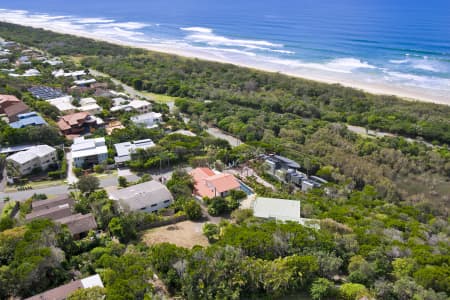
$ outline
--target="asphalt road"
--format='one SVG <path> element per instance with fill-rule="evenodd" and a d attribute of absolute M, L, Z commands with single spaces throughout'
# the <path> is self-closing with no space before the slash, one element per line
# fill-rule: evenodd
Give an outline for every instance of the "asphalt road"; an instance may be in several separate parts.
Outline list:
<path fill-rule="evenodd" d="M 0 192 L 0 210 L 4 204 L 2 200 L 6 197 L 10 197 L 10 200 L 17 201 L 24 201 L 29 198 L 34 194 L 40 193 L 38 194 L 54 195 L 65 194 L 69 192 L 69 184 L 65 184 L 61 185 L 55 186 L 50 187 L 13 192 L 8 193 Z M 111 186 L 117 186 L 117 176 L 113 175 L 109 175 L 100 179 L 100 186 L 104 188 Z"/>
<path fill-rule="evenodd" d="M 124 89 L 125 93 L 129 94 L 132 98 L 136 98 L 140 97 L 146 99 L 148 99 L 148 97 L 142 93 L 136 90 L 132 87 L 127 85 L 116 79 L 112 77 L 107 74 L 103 73 L 93 69 L 89 69 L 90 74 L 94 75 L 92 76 L 97 76 L 110 78 L 113 83 L 117 85 L 121 85 Z"/>

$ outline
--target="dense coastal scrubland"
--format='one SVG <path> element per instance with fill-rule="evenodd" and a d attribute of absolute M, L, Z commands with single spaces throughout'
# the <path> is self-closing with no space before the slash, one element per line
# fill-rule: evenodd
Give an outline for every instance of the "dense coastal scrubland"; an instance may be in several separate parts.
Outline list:
<path fill-rule="evenodd" d="M 450 143 L 450 106 L 403 100 L 394 96 L 374 95 L 350 88 L 310 81 L 276 73 L 265 72 L 233 65 L 193 59 L 134 48 L 125 47 L 104 42 L 6 23 L 1 23 L 0 32 L 5 38 L 14 38 L 24 44 L 43 49 L 54 55 L 84 56 L 83 64 L 88 67 L 93 67 L 141 90 L 173 96 L 209 100 L 233 101 L 249 107 L 256 107 L 282 113 L 291 113 L 306 117 L 317 117 L 329 121 L 342 122 L 390 132 L 412 137 L 420 136 L 429 141 Z"/>
<path fill-rule="evenodd" d="M 92 211 L 107 237 L 94 236 L 83 241 L 73 241 L 68 233 L 51 222 L 37 221 L 11 229 L 13 221 L 0 223 L 0 250 L 0 296 L 29 296 L 68 281 L 71 271 L 86 274 L 101 273 L 107 289 L 95 292 L 109 299 L 150 299 L 158 284 L 152 281 L 153 271 L 161 279 L 169 294 L 189 299 L 272 299 L 293 293 L 306 292 L 314 299 L 436 299 L 447 299 L 450 292 L 448 218 L 450 163 L 450 106 L 407 101 L 394 97 L 374 95 L 336 85 L 331 85 L 219 63 L 190 59 L 4 23 L 0 23 L 0 36 L 68 58 L 74 58 L 85 67 L 99 70 L 140 90 L 176 97 L 174 116 L 167 120 L 166 130 L 189 129 L 198 136 L 164 135 L 164 131 L 140 129 L 132 126 L 116 131 L 108 138 L 109 142 L 150 137 L 159 145 L 153 150 L 138 153 L 129 166 L 140 171 L 159 165 L 162 159 L 170 160 L 172 164 L 214 162 L 226 165 L 237 162 L 248 164 L 277 188 L 272 190 L 251 179 L 247 183 L 260 196 L 301 200 L 302 217 L 320 220 L 320 231 L 293 223 L 285 224 L 253 218 L 249 210 L 235 210 L 228 220 L 205 228 L 210 246 L 187 249 L 166 243 L 148 246 L 140 242 L 140 227 L 152 218 L 141 214 L 120 214 L 101 190 L 81 195 L 76 208 L 83 212 Z M 318 175 L 330 182 L 326 189 L 303 193 L 264 174 L 263 167 L 257 159 L 260 153 L 278 153 L 297 161 L 305 173 Z M 0 93 L 12 93 L 23 99 L 46 117 L 56 119 L 56 112 L 32 99 L 26 89 L 33 81 L 12 79 L 0 76 Z M 175 199 L 175 210 L 185 207 L 192 197 L 193 180 L 185 172 L 176 171 L 167 185 Z M 411 142 L 400 136 L 378 138 L 353 133 L 346 128 L 347 123 L 433 142 L 435 146 L 419 142 Z M 232 148 L 226 143 L 211 139 L 204 131 L 205 124 L 218 127 L 242 140 L 245 144 Z M 33 142 L 36 137 L 23 131 L 21 136 L 2 123 L 0 141 L 9 143 Z M 100 102 L 107 116 L 109 101 Z M 57 87 L 63 83 L 49 80 L 46 84 Z M 59 137 L 53 130 L 46 138 Z M 216 201 L 228 211 L 227 203 Z M 30 201 L 21 210 L 29 210 Z M 34 268 L 40 273 L 28 271 Z"/>

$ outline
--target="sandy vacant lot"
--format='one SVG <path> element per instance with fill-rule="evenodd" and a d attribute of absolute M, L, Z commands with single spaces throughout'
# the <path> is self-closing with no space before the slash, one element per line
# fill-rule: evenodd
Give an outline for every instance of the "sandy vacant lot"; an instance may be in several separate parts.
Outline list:
<path fill-rule="evenodd" d="M 196 245 L 206 246 L 209 244 L 207 239 L 202 233 L 202 227 L 204 223 L 198 223 L 190 221 L 185 221 L 179 223 L 162 227 L 151 229 L 146 232 L 143 236 L 143 241 L 148 245 L 152 245 L 165 242 L 171 243 L 181 247 L 190 248 Z"/>

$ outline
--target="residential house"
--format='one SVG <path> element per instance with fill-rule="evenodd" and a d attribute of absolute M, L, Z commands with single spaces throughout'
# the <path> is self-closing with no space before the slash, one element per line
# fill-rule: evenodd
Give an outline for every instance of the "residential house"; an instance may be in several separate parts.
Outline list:
<path fill-rule="evenodd" d="M 328 181 L 317 176 L 311 176 L 307 179 L 302 181 L 301 186 L 303 192 L 306 192 L 314 188 L 319 188 L 323 185 L 328 183 Z"/>
<path fill-rule="evenodd" d="M 121 189 L 108 190 L 108 194 L 110 199 L 118 202 L 121 208 L 125 211 L 142 211 L 151 213 L 167 207 L 173 202 L 173 197 L 167 187 L 157 181 L 153 180 Z"/>
<path fill-rule="evenodd" d="M 65 96 L 63 92 L 60 90 L 49 87 L 43 86 L 35 86 L 28 89 L 28 91 L 32 93 L 32 95 L 38 99 L 46 100 L 58 98 Z"/>
<path fill-rule="evenodd" d="M 148 113 L 130 117 L 130 119 L 132 122 L 138 125 L 144 126 L 147 128 L 154 128 L 158 126 L 158 125 L 162 120 L 162 113 L 150 112 Z"/>
<path fill-rule="evenodd" d="M 18 145 L 14 146 L 0 147 L 0 154 L 3 154 L 10 155 L 18 152 L 27 150 L 35 146 L 33 145 Z"/>
<path fill-rule="evenodd" d="M 104 286 L 100 277 L 97 273 L 96 275 L 90 276 L 83 279 L 72 281 L 64 285 L 58 287 L 25 299 L 26 300 L 64 300 L 68 298 L 71 294 L 80 289 L 85 289 L 95 287 L 99 287 L 103 288 Z"/>
<path fill-rule="evenodd" d="M 279 177 L 280 180 L 285 181 L 285 176 L 287 171 L 290 170 L 298 170 L 300 169 L 300 165 L 294 161 L 282 156 L 271 154 L 273 155 L 264 155 L 263 158 L 265 161 L 266 168 L 268 173 L 274 176 Z"/>
<path fill-rule="evenodd" d="M 20 102 L 12 104 L 4 109 L 4 113 L 8 118 L 9 122 L 14 122 L 18 121 L 18 115 L 23 114 L 29 112 L 30 109 L 29 108 L 26 104 L 21 101 Z"/>
<path fill-rule="evenodd" d="M 143 139 L 145 140 L 140 140 L 131 142 L 127 142 L 115 144 L 114 145 L 117 154 L 115 158 L 116 165 L 117 164 L 121 164 L 123 163 L 131 160 L 131 154 L 137 151 L 137 149 L 147 149 L 155 146 L 154 142 L 150 139 Z"/>
<path fill-rule="evenodd" d="M 287 183 L 291 183 L 297 186 L 302 188 L 303 191 L 306 191 L 315 187 L 321 186 L 313 180 L 307 179 L 309 178 L 306 174 L 299 171 L 300 165 L 294 161 L 282 156 L 276 155 L 264 155 L 261 157 L 265 160 L 266 172 L 281 181 Z"/>
<path fill-rule="evenodd" d="M 16 153 L 10 156 L 6 159 L 8 165 L 8 169 L 13 171 L 12 177 L 19 175 L 25 175 L 29 174 L 34 170 L 38 168 L 45 170 L 58 162 L 56 149 L 47 145 L 39 145 L 37 146 L 33 146 L 27 150 Z"/>
<path fill-rule="evenodd" d="M 105 143 L 105 138 L 100 138 L 86 139 L 83 137 L 79 137 L 74 139 L 74 143 L 71 147 L 71 154 L 73 161 L 74 166 L 77 167 L 89 166 L 92 165 L 99 164 L 107 160 L 108 156 L 108 152 L 107 147 Z"/>
<path fill-rule="evenodd" d="M 51 208 L 67 204 L 68 206 L 72 207 L 74 206 L 74 202 L 68 195 L 64 194 L 63 194 L 50 199 L 40 200 L 36 200 L 32 201 L 31 205 L 33 213 L 34 212 L 41 211 L 50 209 Z"/>
<path fill-rule="evenodd" d="M 204 197 L 212 198 L 217 197 L 224 197 L 228 195 L 230 191 L 235 190 L 240 190 L 241 186 L 240 182 L 232 175 L 223 173 L 215 172 L 208 168 L 204 168 L 200 167 L 193 170 L 190 173 L 194 180 L 194 186 L 195 190 L 194 193 L 198 196 L 203 198 Z"/>
<path fill-rule="evenodd" d="M 53 58 L 55 59 L 50 59 L 44 60 L 44 63 L 46 63 L 52 66 L 55 66 L 63 64 L 63 62 L 58 58 Z"/>
<path fill-rule="evenodd" d="M 95 217 L 90 213 L 84 215 L 80 213 L 75 214 L 61 218 L 56 220 L 56 222 L 67 226 L 69 231 L 74 238 L 78 239 L 86 235 L 89 231 L 97 229 L 98 226 L 95 220 Z"/>
<path fill-rule="evenodd" d="M 10 106 L 17 103 L 22 102 L 16 96 L 12 95 L 7 95 L 1 94 L 0 97 L 0 114 L 3 114 L 5 109 Z"/>
<path fill-rule="evenodd" d="M 123 129 L 125 128 L 119 120 L 111 120 L 106 127 L 106 131 L 108 135 L 111 135 L 114 130 L 119 129 Z"/>
<path fill-rule="evenodd" d="M 72 236 L 78 239 L 86 235 L 89 231 L 97 228 L 97 224 L 93 215 L 89 213 L 85 215 L 79 213 L 73 214 L 74 201 L 66 195 L 61 195 L 51 199 L 41 200 L 36 200 L 32 202 L 32 212 L 26 215 L 25 219 L 28 221 L 47 218 L 52 220 L 57 223 L 66 225 Z"/>
<path fill-rule="evenodd" d="M 79 112 L 72 114 L 66 115 L 61 117 L 57 124 L 59 128 L 64 135 L 77 135 L 89 132 L 91 128 L 97 127 L 97 120 L 90 115 L 86 112 Z"/>
<path fill-rule="evenodd" d="M 91 84 L 96 82 L 96 80 L 94 79 L 81 79 L 79 80 L 75 80 L 74 83 L 76 86 L 89 86 Z"/>
<path fill-rule="evenodd" d="M 15 96 L 13 95 L 0 95 L 0 114 L 3 114 L 8 118 L 9 122 L 14 122 L 18 120 L 18 115 L 29 111 L 29 107 Z"/>
<path fill-rule="evenodd" d="M 52 74 L 55 78 L 64 77 L 72 77 L 78 79 L 79 79 L 86 74 L 84 70 L 75 71 L 71 72 L 66 72 L 62 69 L 60 69 L 52 72 Z"/>
<path fill-rule="evenodd" d="M 24 128 L 30 126 L 40 126 L 48 124 L 45 121 L 38 113 L 34 112 L 28 112 L 30 113 L 18 114 L 17 117 L 18 121 L 8 124 L 13 128 Z"/>
<path fill-rule="evenodd" d="M 300 223 L 302 218 L 300 214 L 301 202 L 294 200 L 279 199 L 273 198 L 257 197 L 253 204 L 254 216 L 267 219 L 274 219 L 280 221 L 292 221 Z"/>
<path fill-rule="evenodd" d="M 58 109 L 61 113 L 65 114 L 69 114 L 73 113 L 78 109 L 72 103 L 73 99 L 72 96 L 64 96 L 62 97 L 46 100 L 47 102 Z"/>
<path fill-rule="evenodd" d="M 20 74 L 14 73 L 9 73 L 9 76 L 14 77 L 29 77 L 38 76 L 40 75 L 40 71 L 36 70 L 38 69 L 31 69 L 25 70 L 24 73 Z"/>
<path fill-rule="evenodd" d="M 72 215 L 72 211 L 73 203 L 63 203 L 65 204 L 61 204 L 50 207 L 46 209 L 43 209 L 35 211 L 34 210 L 30 213 L 25 216 L 25 221 L 30 221 L 38 219 L 50 219 L 54 221 Z"/>
<path fill-rule="evenodd" d="M 152 106 L 150 102 L 142 100 L 133 100 L 129 101 L 122 98 L 114 98 L 113 101 L 114 106 L 111 109 L 112 112 L 123 111 L 133 111 L 141 114 L 150 112 L 152 108 Z"/>
<path fill-rule="evenodd" d="M 78 107 L 78 110 L 83 112 L 87 112 L 92 115 L 100 114 L 102 112 L 102 108 L 98 105 L 96 100 L 93 98 L 89 98 L 91 97 L 87 98 L 80 99 L 80 107 Z"/>
<path fill-rule="evenodd" d="M 197 136 L 196 134 L 188 130 L 184 130 L 180 129 L 170 133 L 171 134 L 180 134 L 186 136 L 193 137 Z"/>
<path fill-rule="evenodd" d="M 21 56 L 16 60 L 16 66 L 31 65 L 31 62 L 29 57 L 25 55 Z"/>

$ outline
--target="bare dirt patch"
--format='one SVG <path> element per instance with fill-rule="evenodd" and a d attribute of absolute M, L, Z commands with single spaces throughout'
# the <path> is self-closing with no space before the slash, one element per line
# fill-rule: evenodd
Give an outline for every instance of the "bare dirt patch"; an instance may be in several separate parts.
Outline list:
<path fill-rule="evenodd" d="M 142 239 L 147 245 L 152 245 L 166 242 L 174 244 L 180 247 L 191 248 L 196 245 L 207 246 L 209 245 L 207 238 L 202 234 L 202 228 L 204 223 L 188 221 L 184 221 L 176 224 L 173 224 L 157 228 L 151 229 L 145 232 Z"/>

